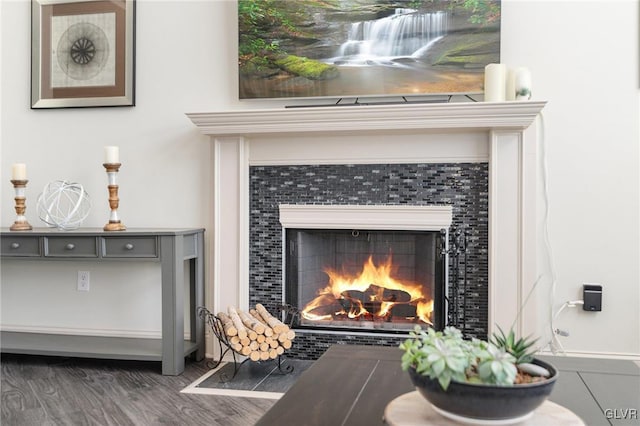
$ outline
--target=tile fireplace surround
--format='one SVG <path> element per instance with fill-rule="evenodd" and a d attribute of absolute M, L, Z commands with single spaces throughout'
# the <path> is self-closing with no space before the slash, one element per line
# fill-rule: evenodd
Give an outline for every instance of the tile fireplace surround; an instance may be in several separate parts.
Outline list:
<path fill-rule="evenodd" d="M 508 329 L 516 318 L 516 329 L 522 336 L 535 332 L 537 306 L 535 297 L 531 297 L 518 317 L 518 312 L 536 279 L 536 181 L 537 177 L 536 142 L 536 119 L 546 102 L 526 102 L 484 103 L 467 102 L 463 103 L 413 104 L 288 108 L 195 113 L 186 114 L 203 134 L 210 136 L 213 147 L 213 230 L 211 234 L 212 272 L 208 289 L 215 313 L 231 305 L 249 309 L 249 168 L 253 166 L 381 164 L 489 163 L 488 333 L 494 332 L 496 325 Z"/>

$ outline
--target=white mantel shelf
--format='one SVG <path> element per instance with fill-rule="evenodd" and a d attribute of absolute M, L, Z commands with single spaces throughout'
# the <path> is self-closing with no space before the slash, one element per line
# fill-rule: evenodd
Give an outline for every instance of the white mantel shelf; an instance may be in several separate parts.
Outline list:
<path fill-rule="evenodd" d="M 519 102 L 481 102 L 404 104 L 321 107 L 308 107 L 228 111 L 196 113 L 187 113 L 188 118 L 200 129 L 203 134 L 214 136 L 239 136 L 273 134 L 351 131 L 375 130 L 448 129 L 525 129 L 531 125 L 547 102 L 541 101 L 521 101 Z"/>

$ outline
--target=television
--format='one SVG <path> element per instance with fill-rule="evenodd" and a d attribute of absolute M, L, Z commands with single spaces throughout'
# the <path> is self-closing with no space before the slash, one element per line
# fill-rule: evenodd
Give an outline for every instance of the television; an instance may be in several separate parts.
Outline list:
<path fill-rule="evenodd" d="M 501 5 L 499 0 L 396 0 L 238 0 L 238 63 L 240 99 L 317 98 L 405 97 L 416 96 L 469 94 L 483 93 L 484 68 L 487 64 L 500 62 L 500 23 Z"/>

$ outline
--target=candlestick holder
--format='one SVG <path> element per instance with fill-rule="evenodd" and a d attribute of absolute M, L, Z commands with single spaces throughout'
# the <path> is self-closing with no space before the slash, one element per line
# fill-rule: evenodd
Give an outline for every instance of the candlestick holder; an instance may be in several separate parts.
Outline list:
<path fill-rule="evenodd" d="M 24 215 L 26 210 L 26 186 L 29 180 L 11 180 L 12 185 L 13 184 L 15 192 L 15 208 L 17 216 L 14 223 L 10 228 L 11 231 L 19 231 L 32 230 L 32 226 L 28 222 Z"/>
<path fill-rule="evenodd" d="M 117 184 L 117 174 L 122 163 L 104 163 L 103 165 L 107 171 L 108 181 L 109 200 L 110 210 L 111 208 L 109 222 L 102 228 L 106 231 L 119 231 L 126 230 L 126 228 L 119 219 L 117 210 L 119 206 L 118 191 L 119 187 Z"/>

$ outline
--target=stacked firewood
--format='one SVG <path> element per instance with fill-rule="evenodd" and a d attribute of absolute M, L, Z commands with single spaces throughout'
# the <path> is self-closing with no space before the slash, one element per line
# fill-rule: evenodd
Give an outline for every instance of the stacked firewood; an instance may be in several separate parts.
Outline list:
<path fill-rule="evenodd" d="M 250 309 L 249 314 L 235 307 L 229 306 L 227 312 L 219 312 L 217 316 L 222 323 L 224 332 L 231 347 L 236 352 L 248 357 L 253 361 L 263 361 L 276 358 L 292 346 L 292 342 L 296 333 L 278 319 L 270 314 L 262 304 L 257 304 L 254 309 Z"/>

